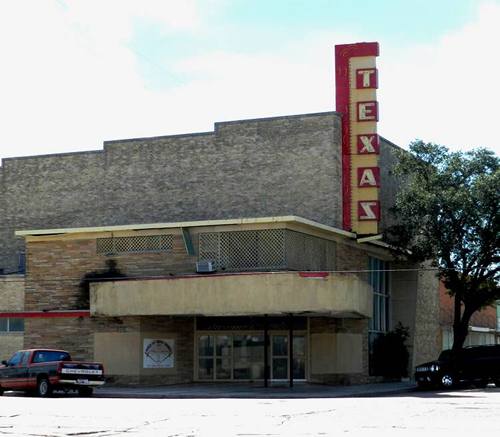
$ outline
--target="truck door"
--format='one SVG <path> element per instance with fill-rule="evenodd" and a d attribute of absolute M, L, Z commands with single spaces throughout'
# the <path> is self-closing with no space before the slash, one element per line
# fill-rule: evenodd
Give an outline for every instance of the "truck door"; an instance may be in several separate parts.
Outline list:
<path fill-rule="evenodd" d="M 23 351 L 19 351 L 14 354 L 8 361 L 7 366 L 4 370 L 5 380 L 1 385 L 6 388 L 16 389 L 19 385 L 18 376 L 19 370 L 19 366 L 22 360 L 24 353 Z"/>

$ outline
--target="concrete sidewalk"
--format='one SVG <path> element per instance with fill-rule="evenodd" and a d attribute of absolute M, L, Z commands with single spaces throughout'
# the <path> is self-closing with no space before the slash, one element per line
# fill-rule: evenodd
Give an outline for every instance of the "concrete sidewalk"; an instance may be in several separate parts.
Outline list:
<path fill-rule="evenodd" d="M 266 388 L 259 386 L 255 386 L 239 384 L 214 384 L 210 383 L 202 384 L 190 384 L 166 386 L 144 387 L 125 387 L 107 386 L 95 389 L 94 396 L 100 398 L 134 398 L 157 399 L 205 399 L 228 398 L 252 399 L 257 398 L 271 399 L 280 398 L 326 398 L 379 396 L 411 392 L 415 390 L 415 385 L 410 382 L 392 382 L 390 383 L 380 383 L 345 386 L 331 386 L 312 384 L 298 383 L 292 388 L 280 386 Z"/>

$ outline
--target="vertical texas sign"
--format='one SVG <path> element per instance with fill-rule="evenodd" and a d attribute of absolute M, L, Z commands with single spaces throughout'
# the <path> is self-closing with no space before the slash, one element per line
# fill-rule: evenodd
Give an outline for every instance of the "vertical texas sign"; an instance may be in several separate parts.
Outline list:
<path fill-rule="evenodd" d="M 380 220 L 380 202 L 379 198 L 380 180 L 379 155 L 379 138 L 377 133 L 378 111 L 378 103 L 376 97 L 376 91 L 378 87 L 378 73 L 376 67 L 376 58 L 379 54 L 379 47 L 377 42 L 335 45 L 336 83 L 336 111 L 342 115 L 342 162 L 343 228 L 361 235 L 377 234 Z"/>

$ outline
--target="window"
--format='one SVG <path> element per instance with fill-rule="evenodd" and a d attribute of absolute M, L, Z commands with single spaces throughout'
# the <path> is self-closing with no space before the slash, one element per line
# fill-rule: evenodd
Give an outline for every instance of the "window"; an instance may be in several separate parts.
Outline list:
<path fill-rule="evenodd" d="M 19 252 L 18 255 L 18 273 L 24 274 L 26 271 L 26 254 L 23 252 Z"/>
<path fill-rule="evenodd" d="M 20 318 L 0 318 L 0 333 L 4 332 L 23 332 L 24 330 L 24 319 Z"/>
<path fill-rule="evenodd" d="M 58 361 L 70 361 L 70 357 L 68 353 L 61 351 L 62 352 L 56 351 L 37 351 L 33 359 L 33 363 L 51 362 Z"/>
<path fill-rule="evenodd" d="M 21 352 L 17 352 L 9 359 L 8 364 L 10 366 L 16 366 L 20 364 L 23 356 L 23 352 L 19 351 Z"/>
<path fill-rule="evenodd" d="M 375 332 L 385 332 L 389 330 L 389 284 L 388 263 L 379 259 L 373 258 L 369 258 L 369 282 L 373 290 L 373 317 L 370 322 L 370 331 Z"/>
<path fill-rule="evenodd" d="M 500 301 L 497 301 L 497 331 L 500 331 Z"/>

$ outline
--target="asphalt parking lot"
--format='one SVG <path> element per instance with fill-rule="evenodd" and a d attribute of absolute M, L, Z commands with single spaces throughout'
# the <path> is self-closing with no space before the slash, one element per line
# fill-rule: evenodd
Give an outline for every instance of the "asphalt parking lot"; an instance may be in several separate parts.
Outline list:
<path fill-rule="evenodd" d="M 362 396 L 309 398 L 248 398 L 244 399 L 224 398 L 201 399 L 197 398 L 183 399 L 99 398 L 79 398 L 75 396 L 58 396 L 46 399 L 42 399 L 9 393 L 0 398 L 0 435 L 11 436 L 93 436 L 100 437 L 120 435 L 135 436 L 319 436 L 339 435 L 370 436 L 412 435 L 471 436 L 478 432 L 496 434 L 500 428 L 500 388 L 489 387 L 485 389 L 473 389 L 443 392 L 439 391 L 409 392 L 366 397 Z"/>

